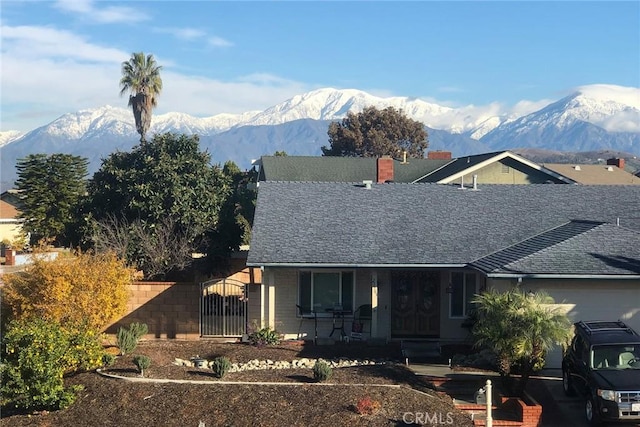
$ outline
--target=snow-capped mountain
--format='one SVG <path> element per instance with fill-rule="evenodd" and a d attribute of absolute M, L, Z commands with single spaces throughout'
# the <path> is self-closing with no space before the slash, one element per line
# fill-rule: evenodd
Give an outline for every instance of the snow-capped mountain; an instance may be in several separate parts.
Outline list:
<path fill-rule="evenodd" d="M 550 104 L 540 110 L 511 121 L 503 123 L 486 134 L 481 140 L 496 148 L 505 149 L 513 146 L 513 141 L 517 141 L 518 147 L 531 147 L 572 151 L 585 151 L 599 149 L 615 149 L 640 154 L 640 89 L 608 85 L 593 85 L 580 88 L 578 92 Z"/>
<path fill-rule="evenodd" d="M 612 149 L 640 154 L 640 89 L 608 85 L 583 86 L 572 94 L 535 111 L 527 111 L 523 114 L 507 113 L 497 104 L 483 107 L 469 106 L 458 108 L 445 107 L 419 99 L 402 97 L 382 98 L 354 89 L 341 90 L 326 88 L 299 95 L 262 111 L 252 111 L 241 114 L 223 114 L 202 118 L 176 112 L 153 116 L 150 134 L 168 132 L 199 134 L 202 149 L 208 150 L 216 164 L 231 160 L 246 169 L 251 159 L 283 150 L 292 155 L 320 155 L 320 147 L 328 144 L 327 131 L 329 122 L 344 118 L 349 111 L 358 112 L 368 106 L 383 108 L 390 106 L 403 110 L 406 115 L 425 124 L 429 133 L 430 149 L 448 150 L 459 156 L 496 150 L 532 147 L 569 151 Z M 24 134 L 13 132 L 0 133 L 1 177 L 5 189 L 15 180 L 15 162 L 28 154 L 63 152 L 87 157 L 90 161 L 90 173 L 98 169 L 101 159 L 118 150 L 128 150 L 139 141 L 130 109 L 105 106 L 100 108 L 69 113 L 46 125 Z"/>

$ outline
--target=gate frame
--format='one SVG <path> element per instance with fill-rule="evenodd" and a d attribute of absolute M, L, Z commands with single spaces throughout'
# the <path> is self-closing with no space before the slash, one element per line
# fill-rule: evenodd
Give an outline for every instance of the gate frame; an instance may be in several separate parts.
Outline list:
<path fill-rule="evenodd" d="M 222 277 L 208 280 L 200 283 L 199 310 L 199 331 L 200 337 L 241 337 L 248 333 L 248 290 L 247 288 L 248 284 L 239 280 Z M 227 296 L 227 284 L 240 287 L 242 288 L 242 299 L 241 303 L 243 308 L 243 313 L 242 326 L 243 332 L 240 334 L 227 334 L 225 321 L 228 315 L 223 308 L 221 316 L 222 322 L 222 335 L 208 334 L 204 335 L 203 329 L 205 302 L 205 297 L 204 292 L 207 287 L 215 283 L 222 283 L 223 289 L 223 301 L 226 301 Z M 222 304 L 224 309 L 226 304 Z"/>

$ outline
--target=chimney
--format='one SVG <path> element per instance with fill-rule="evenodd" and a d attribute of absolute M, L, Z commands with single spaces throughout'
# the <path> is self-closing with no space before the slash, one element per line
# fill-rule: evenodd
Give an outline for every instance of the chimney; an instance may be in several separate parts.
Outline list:
<path fill-rule="evenodd" d="M 394 180 L 394 160 L 389 156 L 384 156 L 377 159 L 377 183 L 382 183 Z"/>
<path fill-rule="evenodd" d="M 437 160 L 451 160 L 452 158 L 452 153 L 449 151 L 430 151 L 426 154 L 428 159 Z"/>
<path fill-rule="evenodd" d="M 7 248 L 5 252 L 5 265 L 10 266 L 14 266 L 16 262 L 15 257 L 16 259 L 16 253 L 15 249 Z"/>
<path fill-rule="evenodd" d="M 609 158 L 611 159 L 607 159 L 607 165 L 610 165 L 615 166 L 621 169 L 624 169 L 625 164 L 625 160 L 622 158 Z"/>

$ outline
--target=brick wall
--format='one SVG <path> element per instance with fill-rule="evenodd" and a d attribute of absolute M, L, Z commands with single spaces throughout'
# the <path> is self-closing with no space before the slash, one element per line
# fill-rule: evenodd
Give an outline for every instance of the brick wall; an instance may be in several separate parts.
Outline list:
<path fill-rule="evenodd" d="M 108 327 L 105 332 L 109 335 L 115 334 L 120 326 L 128 327 L 133 322 L 146 323 L 150 332 L 142 339 L 199 339 L 200 335 L 199 328 L 199 298 L 200 288 L 198 283 L 160 282 L 136 282 L 130 286 L 131 295 L 127 307 L 127 314 L 119 320 Z"/>

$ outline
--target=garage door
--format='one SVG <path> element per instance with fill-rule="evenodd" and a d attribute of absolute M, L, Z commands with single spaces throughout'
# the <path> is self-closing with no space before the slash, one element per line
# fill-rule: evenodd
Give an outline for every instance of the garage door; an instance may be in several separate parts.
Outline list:
<path fill-rule="evenodd" d="M 586 285 L 580 286 L 571 286 L 567 284 L 566 288 L 560 289 L 545 289 L 554 299 L 558 303 L 565 302 L 562 307 L 567 309 L 567 313 L 572 322 L 594 320 L 621 320 L 640 333 L 640 288 L 635 280 L 634 282 L 619 282 L 609 286 L 603 284 L 599 287 Z M 562 350 L 558 348 L 547 356 L 547 368 L 561 368 Z"/>

